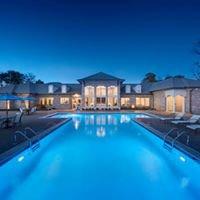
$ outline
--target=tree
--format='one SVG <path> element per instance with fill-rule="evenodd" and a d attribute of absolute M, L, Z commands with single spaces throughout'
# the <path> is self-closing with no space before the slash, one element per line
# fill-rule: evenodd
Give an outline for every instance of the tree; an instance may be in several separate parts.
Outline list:
<path fill-rule="evenodd" d="M 6 72 L 1 74 L 3 78 L 2 81 L 5 81 L 6 84 L 20 84 L 24 82 L 24 74 L 21 73 L 13 70 L 10 70 Z"/>
<path fill-rule="evenodd" d="M 45 83 L 41 80 L 39 79 L 34 83 L 39 84 L 43 84 Z"/>
<path fill-rule="evenodd" d="M 157 79 L 156 74 L 155 74 L 151 72 L 150 72 L 146 74 L 145 77 L 142 82 L 157 82 Z"/>
<path fill-rule="evenodd" d="M 196 79 L 200 80 L 200 62 L 198 61 L 194 63 L 195 68 L 194 69 L 193 74 Z M 195 46 L 194 51 L 194 52 L 200 59 L 200 41 L 198 41 Z"/>
<path fill-rule="evenodd" d="M 0 86 L 2 86 L 4 81 L 4 77 L 3 73 L 0 73 Z"/>
<path fill-rule="evenodd" d="M 170 75 L 168 75 L 163 79 L 166 80 L 174 77 Z"/>
<path fill-rule="evenodd" d="M 34 74 L 30 73 L 24 74 L 17 71 L 11 70 L 10 70 L 6 72 L 1 72 L 0 75 L 0 86 L 3 86 L 5 84 L 20 84 L 28 82 L 37 83 L 35 82 L 40 83 L 45 83 L 41 80 L 37 80 L 36 82 L 36 78 Z"/>
<path fill-rule="evenodd" d="M 35 75 L 31 73 L 28 73 L 24 75 L 24 82 L 28 82 L 35 83 L 36 81 L 36 76 Z"/>
<path fill-rule="evenodd" d="M 183 75 L 175 75 L 174 78 L 185 78 L 185 76 Z"/>

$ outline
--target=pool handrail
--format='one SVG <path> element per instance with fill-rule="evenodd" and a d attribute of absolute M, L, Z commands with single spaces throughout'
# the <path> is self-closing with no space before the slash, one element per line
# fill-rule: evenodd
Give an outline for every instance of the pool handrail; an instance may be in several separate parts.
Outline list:
<path fill-rule="evenodd" d="M 19 134 L 25 138 L 25 139 L 29 141 L 29 147 L 33 146 L 32 145 L 32 139 L 27 136 L 24 132 L 20 131 L 16 131 L 14 137 L 15 142 L 17 139 L 16 140 L 16 135 Z"/>

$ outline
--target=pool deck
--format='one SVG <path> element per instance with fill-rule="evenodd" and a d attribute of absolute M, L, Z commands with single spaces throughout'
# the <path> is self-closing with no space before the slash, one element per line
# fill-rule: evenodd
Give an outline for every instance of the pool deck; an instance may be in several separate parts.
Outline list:
<path fill-rule="evenodd" d="M 162 117 L 164 116 L 156 112 L 156 115 L 150 113 L 151 118 L 137 118 L 132 120 L 134 121 L 147 129 L 162 139 L 166 139 L 167 143 L 166 142 L 169 151 L 174 149 L 170 147 L 173 141 L 177 136 L 177 130 L 169 134 L 169 136 L 165 138 L 165 136 L 170 130 L 174 129 L 178 129 L 178 131 L 184 131 L 184 134 L 182 135 L 175 141 L 174 146 L 175 147 L 180 150 L 187 154 L 191 157 L 199 161 L 200 163 L 200 130 L 196 130 L 196 131 L 186 128 L 186 124 L 182 124 L 176 125 L 172 123 L 171 124 L 171 120 L 162 120 L 158 117 Z M 166 115 L 165 117 L 170 117 Z M 163 147 L 164 145 L 164 140 L 163 142 Z"/>
<path fill-rule="evenodd" d="M 48 134 L 54 130 L 68 121 L 70 119 L 67 119 L 45 118 L 46 115 L 50 115 L 55 113 L 54 109 L 51 111 L 38 111 L 35 113 L 31 115 L 24 115 L 22 119 L 22 124 L 18 127 L 4 129 L 6 128 L 0 128 L 0 164 L 4 162 L 10 158 L 18 152 L 22 151 L 23 150 L 28 147 L 29 143 L 28 142 L 24 137 L 19 134 L 15 134 L 15 132 L 18 131 L 24 131 L 25 127 L 29 127 L 34 130 L 36 134 L 34 134 L 29 131 L 27 135 L 30 138 L 32 138 L 33 142 L 40 137 L 41 138 Z M 11 116 L 15 114 L 17 112 L 12 111 L 8 113 Z M 0 115 L 3 116 L 5 115 L 5 112 L 0 112 Z M 15 141 L 15 136 L 16 135 L 16 139 Z"/>
<path fill-rule="evenodd" d="M 55 118 L 51 118 L 45 117 L 58 113 L 62 113 L 66 112 L 71 113 L 75 111 L 69 110 L 52 110 L 50 111 L 38 111 L 31 115 L 24 115 L 22 119 L 22 123 L 20 127 L 11 128 L 5 129 L 0 128 L 0 165 L 15 155 L 23 150 L 28 147 L 29 143 L 23 136 L 17 135 L 17 140 L 15 140 L 15 131 L 23 131 L 27 127 L 32 128 L 36 133 L 36 135 L 29 133 L 28 137 L 32 138 L 33 141 L 39 138 L 43 137 L 47 135 L 54 130 L 65 123 L 71 119 Z M 173 115 L 166 113 L 160 113 L 152 111 L 145 112 L 141 111 L 137 111 L 136 113 L 145 113 L 151 116 L 151 118 L 141 118 L 133 119 L 134 121 L 147 129 L 162 139 L 164 139 L 165 134 L 171 129 L 176 128 L 180 130 L 184 130 L 186 132 L 175 142 L 175 146 L 182 151 L 183 151 L 199 161 L 200 161 L 200 130 L 194 131 L 189 129 L 184 125 L 176 125 L 171 123 L 170 120 L 162 120 L 158 117 L 172 117 Z M 122 110 L 120 111 L 79 111 L 74 113 L 133 113 L 133 110 Z M 173 133 L 175 134 L 170 134 L 170 137 L 167 137 L 167 142 L 170 143 L 175 138 L 177 134 Z M 11 111 L 8 115 L 14 115 L 17 111 Z M 5 112 L 0 112 L 0 116 L 5 116 Z"/>

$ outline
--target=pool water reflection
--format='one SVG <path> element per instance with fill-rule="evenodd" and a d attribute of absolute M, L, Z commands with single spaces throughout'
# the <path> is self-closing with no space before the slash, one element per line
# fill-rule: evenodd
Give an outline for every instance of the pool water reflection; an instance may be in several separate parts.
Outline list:
<path fill-rule="evenodd" d="M 86 114 L 84 115 L 78 115 L 72 116 L 72 120 L 74 128 L 77 130 L 81 128 L 80 125 L 84 126 L 84 130 L 85 134 L 90 134 L 88 135 L 94 134 L 98 137 L 102 138 L 106 136 L 106 135 L 110 135 L 115 134 L 118 130 L 117 124 L 125 124 L 130 122 L 131 120 L 131 118 L 135 117 L 135 115 L 131 115 L 121 114 L 123 115 L 115 114 L 107 114 L 109 115 L 101 114 Z"/>
<path fill-rule="evenodd" d="M 128 199 L 155 200 L 200 200 L 200 185 L 199 181 L 200 173 L 200 165 L 175 149 L 171 152 L 167 151 L 163 146 L 163 141 L 142 127 L 130 120 L 138 115 L 133 114 L 59 114 L 52 117 L 63 118 L 72 117 L 72 120 L 55 131 L 40 142 L 40 148 L 35 151 L 27 150 L 14 158 L 0 168 L 0 200 L 53 200 L 57 199 L 62 200 L 124 200 Z"/>

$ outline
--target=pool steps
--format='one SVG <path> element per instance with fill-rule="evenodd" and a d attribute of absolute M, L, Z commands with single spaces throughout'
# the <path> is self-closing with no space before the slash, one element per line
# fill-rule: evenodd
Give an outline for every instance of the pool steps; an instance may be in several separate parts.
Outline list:
<path fill-rule="evenodd" d="M 32 128 L 28 127 L 27 127 L 22 131 L 17 131 L 16 130 L 14 139 L 16 143 L 17 137 L 18 134 L 25 138 L 28 142 L 29 140 L 29 149 L 30 147 L 33 152 L 39 148 L 40 146 L 39 137 L 36 137 L 36 140 L 34 141 L 29 137 L 26 135 L 29 133 L 31 133 L 35 136 L 37 136 L 36 130 L 35 132 Z"/>
<path fill-rule="evenodd" d="M 32 145 L 31 149 L 33 152 L 37 150 L 40 146 L 40 143 L 39 142 L 35 143 L 34 145 Z"/>
<path fill-rule="evenodd" d="M 179 138 L 184 134 L 186 133 L 185 131 L 181 129 L 182 130 L 178 130 L 177 128 L 172 128 L 164 137 L 164 141 L 163 146 L 168 150 L 172 151 L 173 147 L 174 149 L 175 143 L 178 139 Z M 173 133 L 175 132 L 177 134 L 175 138 L 170 141 L 167 141 L 167 137 L 172 133 Z"/>

